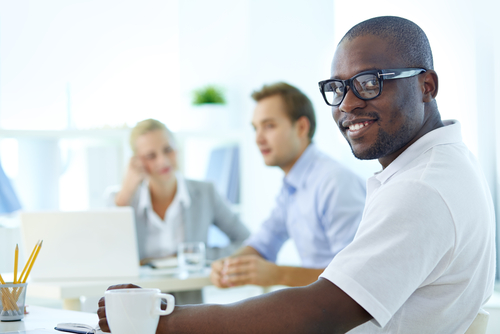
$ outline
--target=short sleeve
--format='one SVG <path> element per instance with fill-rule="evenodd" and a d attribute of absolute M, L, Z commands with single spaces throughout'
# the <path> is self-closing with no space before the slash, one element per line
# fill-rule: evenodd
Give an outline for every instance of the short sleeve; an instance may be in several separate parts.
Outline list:
<path fill-rule="evenodd" d="M 380 189 L 367 205 L 358 231 L 352 243 L 336 256 L 321 276 L 329 280 L 345 292 L 373 316 L 376 323 L 383 327 L 416 289 L 430 283 L 439 277 L 449 264 L 453 254 L 456 236 L 452 217 L 446 203 L 435 189 L 418 181 L 405 181 L 388 185 Z"/>

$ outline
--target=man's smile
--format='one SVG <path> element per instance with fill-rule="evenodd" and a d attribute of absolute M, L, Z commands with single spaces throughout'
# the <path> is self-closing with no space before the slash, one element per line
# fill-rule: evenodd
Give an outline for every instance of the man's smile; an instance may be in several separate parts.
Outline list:
<path fill-rule="evenodd" d="M 341 125 L 341 129 L 349 138 L 354 139 L 358 138 L 364 135 L 371 127 L 377 120 L 375 119 L 359 118 L 361 119 L 349 120 L 344 120 L 338 123 L 342 124 Z"/>

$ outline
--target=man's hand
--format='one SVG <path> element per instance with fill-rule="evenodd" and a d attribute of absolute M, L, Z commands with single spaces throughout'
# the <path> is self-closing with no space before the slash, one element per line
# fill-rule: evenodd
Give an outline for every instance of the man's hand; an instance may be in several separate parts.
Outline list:
<path fill-rule="evenodd" d="M 99 324 L 100 329 L 104 332 L 110 332 L 110 330 L 107 322 L 105 308 L 105 298 L 103 297 L 99 299 L 98 305 L 99 307 L 97 313 L 99 320 L 98 324 Z M 119 289 L 141 288 L 139 286 L 132 284 L 122 284 L 118 285 L 114 285 L 109 287 L 108 290 Z"/>
<path fill-rule="evenodd" d="M 268 286 L 280 284 L 280 268 L 275 264 L 265 260 L 261 257 L 257 255 L 242 255 L 240 256 L 226 258 L 222 260 L 222 269 L 220 270 L 220 274 L 214 273 L 211 277 L 212 281 L 217 280 L 220 282 L 220 286 L 227 287 L 239 286 L 249 284 L 264 286 Z M 220 264 L 216 263 L 217 261 L 213 264 L 212 268 L 219 268 Z M 217 287 L 219 285 L 214 283 Z"/>
<path fill-rule="evenodd" d="M 221 288 L 225 288 L 230 287 L 224 284 L 223 285 L 222 278 L 223 276 L 222 271 L 224 267 L 224 262 L 229 258 L 223 258 L 212 262 L 211 267 L 210 279 L 213 285 L 214 284 L 216 287 Z"/>

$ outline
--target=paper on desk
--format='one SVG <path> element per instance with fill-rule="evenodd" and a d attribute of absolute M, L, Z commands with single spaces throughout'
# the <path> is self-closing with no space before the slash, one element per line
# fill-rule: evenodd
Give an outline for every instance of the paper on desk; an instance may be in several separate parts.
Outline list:
<path fill-rule="evenodd" d="M 170 257 L 168 258 L 151 260 L 148 264 L 154 268 L 162 269 L 167 268 L 173 268 L 178 266 L 178 264 L 177 257 Z"/>

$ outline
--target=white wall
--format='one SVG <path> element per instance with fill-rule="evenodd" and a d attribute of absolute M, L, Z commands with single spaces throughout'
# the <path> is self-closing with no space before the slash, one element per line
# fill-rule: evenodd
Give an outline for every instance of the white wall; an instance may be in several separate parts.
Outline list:
<path fill-rule="evenodd" d="M 16 129 L 63 129 L 70 124 L 80 128 L 91 128 L 109 126 L 134 125 L 138 120 L 149 117 L 160 118 L 179 105 L 178 28 L 177 1 L 145 0 L 138 1 L 128 0 L 43 0 L 0 1 L 0 88 L 2 98 L 0 102 L 0 123 L 3 128 Z"/>

